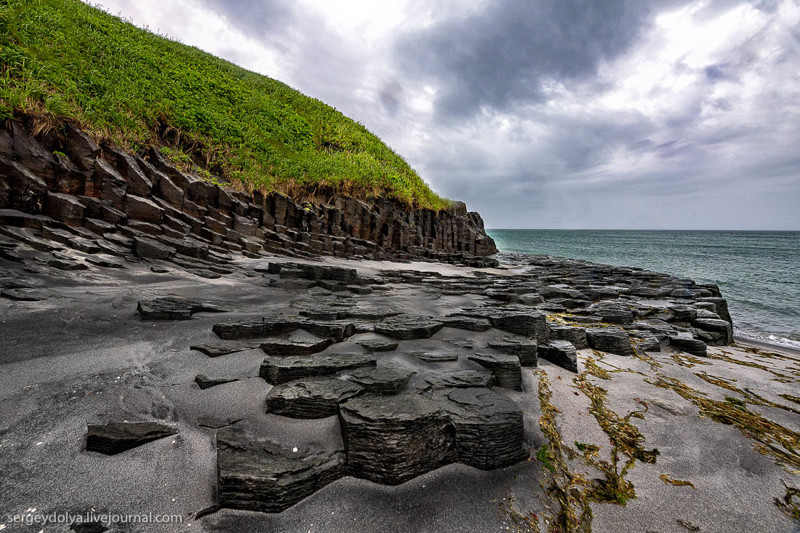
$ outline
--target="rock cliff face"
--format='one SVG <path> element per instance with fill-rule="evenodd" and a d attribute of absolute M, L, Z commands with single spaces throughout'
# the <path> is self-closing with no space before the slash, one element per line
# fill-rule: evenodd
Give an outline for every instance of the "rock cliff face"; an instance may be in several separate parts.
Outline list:
<path fill-rule="evenodd" d="M 70 229 L 82 226 L 99 235 L 125 225 L 132 251 L 138 256 L 166 259 L 178 254 L 204 260 L 211 253 L 241 252 L 252 255 L 266 251 L 299 256 L 324 255 L 386 259 L 441 261 L 478 267 L 495 263 L 486 257 L 497 252 L 494 241 L 485 234 L 482 218 L 458 201 L 447 211 L 413 209 L 383 198 L 369 203 L 346 196 L 336 196 L 327 204 L 301 204 L 281 194 L 244 193 L 216 185 L 198 176 L 180 171 L 166 160 L 158 150 L 150 148 L 133 155 L 112 146 L 98 146 L 86 133 L 69 124 L 35 137 L 29 120 L 24 117 L 4 124 L 0 130 L 0 209 L 6 210 L 0 224 Z M 15 218 L 16 211 L 37 217 Z"/>

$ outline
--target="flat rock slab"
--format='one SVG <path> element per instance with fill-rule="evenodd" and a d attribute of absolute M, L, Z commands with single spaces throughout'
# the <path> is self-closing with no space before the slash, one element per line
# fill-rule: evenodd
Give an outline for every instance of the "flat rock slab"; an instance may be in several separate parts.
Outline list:
<path fill-rule="evenodd" d="M 94 425 L 90 424 L 87 428 L 87 435 L 86 450 L 98 452 L 108 455 L 112 455 L 120 453 L 158 439 L 177 434 L 177 430 L 170 426 L 152 422 L 113 422 L 111 423 Z"/>
<path fill-rule="evenodd" d="M 452 316 L 441 319 L 444 323 L 444 326 L 454 328 L 477 332 L 487 331 L 492 328 L 492 324 L 488 319 L 462 316 Z"/>
<path fill-rule="evenodd" d="M 515 355 L 519 358 L 521 366 L 532 367 L 536 367 L 538 358 L 537 353 L 537 341 L 530 339 L 517 339 L 510 337 L 506 337 L 501 339 L 488 342 L 488 347 L 499 352 L 510 355 Z"/>
<path fill-rule="evenodd" d="M 43 293 L 37 290 L 15 289 L 4 289 L 0 292 L 0 296 L 15 301 L 40 301 L 45 299 Z"/>
<path fill-rule="evenodd" d="M 343 354 L 317 354 L 310 356 L 289 356 L 283 357 L 267 356 L 261 364 L 259 376 L 269 383 L 275 385 L 303 378 L 332 374 L 341 371 L 370 366 L 376 366 L 376 360 L 374 355 L 358 353 L 347 353 Z"/>
<path fill-rule="evenodd" d="M 232 382 L 238 381 L 238 378 L 210 378 L 204 374 L 197 374 L 194 380 L 202 390 L 219 385 Z"/>
<path fill-rule="evenodd" d="M 419 351 L 412 351 L 406 353 L 423 361 L 431 363 L 450 362 L 457 361 L 459 358 L 458 354 L 451 352 L 441 352 Z"/>
<path fill-rule="evenodd" d="M 309 339 L 275 339 L 262 343 L 260 347 L 267 355 L 285 355 L 289 356 L 296 355 L 308 355 L 320 352 L 333 344 L 333 339 L 327 338 L 315 340 Z"/>
<path fill-rule="evenodd" d="M 455 428 L 455 441 L 457 460 L 468 465 L 482 469 L 492 469 L 504 467 L 525 460 L 530 456 L 524 445 L 524 431 L 523 414 L 521 408 L 506 396 L 497 391 L 483 388 L 458 388 L 434 393 L 433 397 L 448 415 Z"/>
<path fill-rule="evenodd" d="M 205 312 L 225 312 L 225 310 L 217 306 L 204 303 L 195 300 L 172 297 L 164 297 L 146 301 L 142 301 L 138 302 L 137 310 L 140 315 L 142 320 L 189 320 L 194 313 Z"/>
<path fill-rule="evenodd" d="M 199 345 L 193 345 L 189 349 L 198 351 L 210 357 L 217 357 L 247 350 L 253 349 L 258 347 L 258 344 L 203 344 Z"/>
<path fill-rule="evenodd" d="M 217 434 L 218 501 L 221 507 L 266 512 L 281 512 L 345 474 L 345 455 L 340 451 L 304 453 L 289 449 L 263 438 L 257 437 L 237 428 L 221 429 Z"/>
<path fill-rule="evenodd" d="M 494 381 L 498 386 L 514 390 L 521 391 L 522 389 L 521 367 L 519 358 L 515 356 L 503 354 L 474 354 L 467 358 L 491 370 L 494 378 Z"/>
<path fill-rule="evenodd" d="M 436 320 L 431 317 L 404 314 L 387 318 L 375 325 L 375 332 L 389 337 L 401 340 L 406 340 L 430 338 L 444 326 L 443 322 Z"/>
<path fill-rule="evenodd" d="M 491 372 L 484 371 L 462 370 L 460 371 L 455 371 L 438 373 L 432 376 L 425 377 L 425 382 L 434 388 L 444 388 L 448 387 L 457 388 L 481 387 L 486 388 L 490 386 L 493 382 L 493 376 Z"/>
<path fill-rule="evenodd" d="M 340 418 L 347 456 L 348 473 L 353 476 L 384 484 L 394 485 L 399 484 L 451 462 L 454 456 L 454 437 L 449 419 L 437 403 L 414 393 L 403 393 L 396 395 L 384 395 L 368 394 L 351 399 L 340 405 Z"/>
<path fill-rule="evenodd" d="M 561 340 L 552 340 L 540 346 L 539 347 L 539 356 L 554 364 L 572 372 L 577 373 L 578 369 L 576 348 L 569 341 Z"/>
<path fill-rule="evenodd" d="M 366 340 L 362 340 L 356 341 L 358 344 L 368 350 L 375 352 L 384 352 L 396 350 L 400 344 L 396 341 L 377 339 L 368 339 Z"/>
<path fill-rule="evenodd" d="M 587 339 L 589 347 L 600 351 L 625 356 L 632 356 L 632 350 L 629 334 L 624 330 L 617 328 L 592 328 L 587 330 Z"/>
<path fill-rule="evenodd" d="M 339 403 L 346 400 L 359 393 L 363 388 L 357 384 L 343 379 L 331 377 L 312 377 L 281 384 L 274 386 L 268 393 L 265 401 L 266 405 L 266 412 L 294 418 L 311 419 L 322 418 L 338 414 Z"/>
<path fill-rule="evenodd" d="M 356 307 L 346 311 L 346 318 L 360 319 L 377 320 L 399 315 L 401 313 L 393 308 L 385 307 Z"/>
<path fill-rule="evenodd" d="M 212 327 L 212 331 L 220 338 L 226 340 L 239 340 L 244 339 L 263 338 L 288 333 L 299 328 L 303 320 L 301 317 L 288 317 L 279 316 L 275 317 L 263 317 L 247 320 L 217 323 Z"/>
<path fill-rule="evenodd" d="M 375 368 L 364 368 L 355 370 L 347 373 L 347 379 L 357 384 L 363 388 L 365 392 L 381 394 L 397 394 L 404 390 L 415 373 L 401 365 L 393 364 Z"/>

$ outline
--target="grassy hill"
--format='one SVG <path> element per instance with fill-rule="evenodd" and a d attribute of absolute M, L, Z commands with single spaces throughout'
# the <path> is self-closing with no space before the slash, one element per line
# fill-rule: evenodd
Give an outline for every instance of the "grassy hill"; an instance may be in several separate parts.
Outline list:
<path fill-rule="evenodd" d="M 278 81 L 250 72 L 199 50 L 153 34 L 75 0 L 0 0 L 0 120 L 19 112 L 38 115 L 46 125 L 70 119 L 100 139 L 109 139 L 132 150 L 155 144 L 175 161 L 190 164 L 247 188 L 282 191 L 292 195 L 322 194 L 339 191 L 363 198 L 389 196 L 413 205 L 437 209 L 446 207 L 450 203 L 433 193 L 409 165 L 363 126 L 316 99 L 310 98 Z"/>

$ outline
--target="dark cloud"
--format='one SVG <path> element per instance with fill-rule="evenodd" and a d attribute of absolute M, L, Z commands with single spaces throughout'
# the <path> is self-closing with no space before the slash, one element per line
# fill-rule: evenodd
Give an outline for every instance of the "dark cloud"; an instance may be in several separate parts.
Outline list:
<path fill-rule="evenodd" d="M 588 2 L 575 0 L 510 0 L 488 3 L 485 8 L 462 19 L 444 21 L 399 39 L 396 50 L 399 62 L 409 76 L 418 76 L 436 83 L 441 91 L 436 110 L 442 115 L 460 117 L 471 115 L 486 107 L 505 110 L 521 102 L 538 102 L 547 98 L 549 83 L 588 81 L 596 74 L 600 62 L 614 59 L 627 50 L 650 22 L 655 5 L 661 8 L 677 5 L 676 1 L 654 3 L 637 0 L 609 0 Z"/>
<path fill-rule="evenodd" d="M 281 0 L 200 0 L 200 4 L 213 11 L 225 17 L 233 25 L 248 35 L 264 42 L 279 46 L 283 50 L 288 49 L 287 45 L 281 42 L 283 35 L 298 21 L 294 3 Z"/>

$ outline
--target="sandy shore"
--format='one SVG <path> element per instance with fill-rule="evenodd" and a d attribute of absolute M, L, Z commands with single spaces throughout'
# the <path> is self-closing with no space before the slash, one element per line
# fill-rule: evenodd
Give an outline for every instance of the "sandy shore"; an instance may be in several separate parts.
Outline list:
<path fill-rule="evenodd" d="M 235 274 L 207 280 L 168 266 L 168 273 L 155 274 L 143 263 L 123 269 L 64 274 L 58 279 L 24 272 L 19 265 L 3 262 L 2 267 L 35 285 L 41 301 L 0 300 L 0 477 L 0 528 L 9 531 L 68 531 L 66 525 L 29 526 L 9 523 L 7 516 L 57 512 L 179 515 L 182 524 L 115 526 L 115 531 L 428 532 L 525 530 L 523 516 L 535 512 L 543 532 L 563 512 L 592 510 L 592 531 L 705 532 L 799 531 L 799 527 L 773 501 L 786 496 L 786 486 L 800 487 L 800 404 L 800 353 L 737 341 L 733 347 L 710 347 L 706 358 L 692 357 L 669 348 L 634 358 L 580 349 L 578 375 L 540 359 L 539 369 L 523 368 L 523 392 L 503 391 L 524 410 L 525 440 L 532 459 L 507 468 L 485 471 L 454 463 L 394 487 L 346 476 L 279 514 L 222 509 L 197 519 L 194 514 L 216 504 L 215 428 L 207 427 L 242 419 L 288 447 L 299 443 L 322 449 L 341 449 L 337 418 L 298 420 L 264 414 L 264 398 L 271 386 L 257 376 L 264 353 L 256 348 L 211 359 L 188 346 L 216 340 L 210 328 L 216 322 L 292 310 L 315 297 L 313 289 L 302 290 L 254 271 L 271 260 L 240 259 Z M 84 451 L 87 424 L 123 420 L 157 420 L 175 426 L 178 434 L 113 456 Z M 439 317 L 456 308 L 483 303 L 485 296 L 438 294 L 422 285 L 395 283 L 383 292 L 353 299 Z M 186 322 L 143 322 L 135 311 L 139 300 L 165 295 L 198 298 L 231 310 L 223 316 L 201 313 Z M 326 259 L 322 263 L 355 267 L 362 276 L 375 276 L 386 270 L 429 271 L 451 276 L 473 276 L 474 269 L 427 263 L 406 264 Z M 615 504 L 586 500 L 585 486 L 575 480 L 607 477 L 603 470 L 616 452 L 621 462 L 613 470 L 620 486 Z M 412 341 L 417 349 L 435 349 L 462 341 L 485 342 L 485 335 L 445 327 L 428 341 Z M 554 446 L 553 433 L 541 430 L 540 420 L 550 421 L 563 445 L 563 461 L 553 464 L 535 459 L 543 445 Z M 201 391 L 193 381 L 197 373 L 239 379 Z M 620 451 L 632 442 L 627 451 L 655 461 L 635 460 L 622 475 L 626 456 Z M 552 395 L 540 394 L 544 378 Z M 569 495 L 565 510 L 558 492 Z M 484 270 L 505 276 L 510 270 Z"/>

